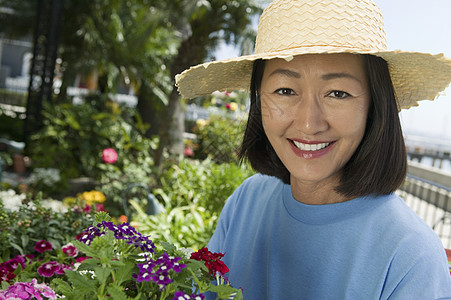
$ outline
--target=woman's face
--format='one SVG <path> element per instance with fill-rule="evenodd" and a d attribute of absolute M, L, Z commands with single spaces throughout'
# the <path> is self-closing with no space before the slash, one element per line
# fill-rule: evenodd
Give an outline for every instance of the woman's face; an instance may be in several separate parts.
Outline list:
<path fill-rule="evenodd" d="M 295 56 L 289 63 L 283 59 L 273 59 L 266 62 L 261 88 L 261 102 L 263 127 L 270 142 L 279 157 L 290 173 L 292 185 L 296 183 L 335 186 L 339 183 L 341 170 L 351 157 L 360 143 L 364 134 L 370 101 L 370 95 L 363 61 L 360 56 L 351 54 L 320 54 Z"/>

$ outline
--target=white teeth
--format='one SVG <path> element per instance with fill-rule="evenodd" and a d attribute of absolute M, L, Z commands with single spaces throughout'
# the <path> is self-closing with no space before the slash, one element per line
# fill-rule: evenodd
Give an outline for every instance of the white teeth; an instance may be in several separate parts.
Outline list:
<path fill-rule="evenodd" d="M 327 147 L 330 143 L 309 144 L 306 144 L 295 141 L 293 141 L 294 145 L 301 150 L 306 151 L 315 151 L 323 149 Z"/>

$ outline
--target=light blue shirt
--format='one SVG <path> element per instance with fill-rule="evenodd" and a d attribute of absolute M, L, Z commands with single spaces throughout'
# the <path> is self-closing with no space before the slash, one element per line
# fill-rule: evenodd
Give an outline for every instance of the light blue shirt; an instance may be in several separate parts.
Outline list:
<path fill-rule="evenodd" d="M 211 251 L 225 253 L 224 261 L 231 271 L 227 275 L 233 287 L 242 287 L 244 299 L 437 299 L 451 299 L 451 278 L 444 248 L 435 233 L 396 195 L 360 197 L 347 202 L 324 205 L 307 205 L 294 200 L 290 187 L 274 177 L 257 174 L 246 180 L 227 201 L 219 219 L 217 228 L 208 245 Z"/>

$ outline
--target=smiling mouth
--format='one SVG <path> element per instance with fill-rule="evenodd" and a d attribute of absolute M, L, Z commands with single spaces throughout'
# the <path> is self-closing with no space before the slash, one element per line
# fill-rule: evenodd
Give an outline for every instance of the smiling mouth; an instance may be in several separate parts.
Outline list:
<path fill-rule="evenodd" d="M 332 142 L 326 143 L 317 143 L 309 144 L 298 142 L 299 141 L 290 140 L 291 143 L 297 148 L 303 151 L 315 151 L 322 150 L 326 148 L 330 145 L 332 144 Z"/>

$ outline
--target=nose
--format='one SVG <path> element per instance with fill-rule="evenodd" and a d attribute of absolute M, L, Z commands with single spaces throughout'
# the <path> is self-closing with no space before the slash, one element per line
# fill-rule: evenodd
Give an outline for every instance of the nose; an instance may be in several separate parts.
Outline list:
<path fill-rule="evenodd" d="M 329 127 L 324 109 L 321 104 L 317 96 L 313 95 L 309 95 L 304 97 L 298 102 L 296 108 L 292 111 L 294 112 L 293 119 L 293 125 L 295 128 L 297 130 L 308 136 L 312 136 L 322 132 L 326 131 Z"/>

